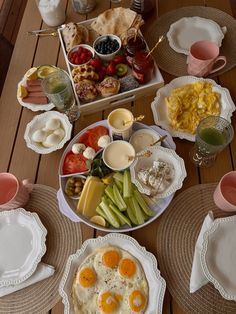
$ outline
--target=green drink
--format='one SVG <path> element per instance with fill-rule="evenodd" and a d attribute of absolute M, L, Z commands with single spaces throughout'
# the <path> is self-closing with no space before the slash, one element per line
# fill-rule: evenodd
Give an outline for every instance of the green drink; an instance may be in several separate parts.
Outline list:
<path fill-rule="evenodd" d="M 208 144 L 215 146 L 222 145 L 224 144 L 225 140 L 225 138 L 223 134 L 218 130 L 214 128 L 206 128 L 200 131 L 200 136 L 202 140 Z"/>
<path fill-rule="evenodd" d="M 197 128 L 196 134 L 196 138 L 194 147 L 190 151 L 190 158 L 195 165 L 201 167 L 207 167 L 212 166 L 217 156 L 231 141 L 234 135 L 234 131 L 230 123 L 225 119 L 221 117 L 217 116 L 210 116 L 200 121 L 200 122 Z"/>
<path fill-rule="evenodd" d="M 61 70 L 54 72 L 49 75 L 43 80 L 42 85 L 44 91 L 49 99 L 55 106 L 59 111 L 66 114 L 71 122 L 77 120 L 79 117 L 79 108 L 75 100 L 69 76 L 68 77 L 67 73 Z"/>

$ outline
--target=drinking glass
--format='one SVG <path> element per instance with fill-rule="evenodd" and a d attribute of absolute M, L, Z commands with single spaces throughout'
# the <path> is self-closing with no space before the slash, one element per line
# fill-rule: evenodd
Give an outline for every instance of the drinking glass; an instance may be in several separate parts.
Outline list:
<path fill-rule="evenodd" d="M 196 131 L 196 138 L 194 147 L 190 151 L 190 159 L 196 166 L 201 167 L 207 167 L 211 166 L 214 162 L 218 154 L 230 143 L 233 138 L 234 132 L 233 128 L 229 121 L 221 117 L 217 116 L 210 116 L 200 121 Z"/>
<path fill-rule="evenodd" d="M 72 88 L 70 79 L 67 73 L 62 70 L 54 72 L 49 75 L 43 80 L 42 85 L 43 89 L 45 93 L 49 99 L 55 106 L 59 111 L 66 114 L 71 122 L 76 120 L 80 117 L 79 107 L 76 102 Z"/>

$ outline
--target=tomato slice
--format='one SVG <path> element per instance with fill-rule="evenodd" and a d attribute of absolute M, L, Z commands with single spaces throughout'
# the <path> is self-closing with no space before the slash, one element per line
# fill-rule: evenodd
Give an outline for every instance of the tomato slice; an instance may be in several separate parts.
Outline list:
<path fill-rule="evenodd" d="M 83 143 L 86 147 L 89 146 L 89 141 L 88 140 L 89 136 L 89 132 L 87 131 L 81 135 L 79 139 L 79 143 Z"/>
<path fill-rule="evenodd" d="M 102 126 L 98 126 L 91 129 L 89 131 L 88 140 L 89 146 L 93 148 L 96 152 L 97 151 L 102 148 L 98 146 L 98 141 L 100 137 L 104 135 L 108 135 L 109 133 L 108 129 L 106 127 Z"/>
<path fill-rule="evenodd" d="M 68 174 L 84 172 L 88 170 L 86 163 L 86 159 L 87 160 L 83 155 L 84 154 L 74 154 L 73 152 L 69 152 L 66 156 L 63 165 L 63 173 L 64 175 Z"/>

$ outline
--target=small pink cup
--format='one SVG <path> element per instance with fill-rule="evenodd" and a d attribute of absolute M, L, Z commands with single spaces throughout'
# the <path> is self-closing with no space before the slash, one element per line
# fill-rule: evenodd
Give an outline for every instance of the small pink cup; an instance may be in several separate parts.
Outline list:
<path fill-rule="evenodd" d="M 32 190 L 33 188 L 33 184 L 27 179 L 23 180 L 22 182 L 17 179 L 13 174 L 7 173 L 0 173 L 0 210 L 9 210 L 23 206 L 26 204 L 29 198 L 29 194 Z"/>
<path fill-rule="evenodd" d="M 223 176 L 217 186 L 213 196 L 216 206 L 225 211 L 231 212 L 232 211 L 236 211 L 236 171 L 231 171 Z"/>
<path fill-rule="evenodd" d="M 226 57 L 224 56 L 219 56 L 219 49 L 218 45 L 213 42 L 207 41 L 196 41 L 190 48 L 189 54 L 187 60 L 188 66 L 187 70 L 188 74 L 200 77 L 203 77 L 216 72 L 223 68 L 226 64 Z M 219 61 L 222 60 L 224 64 L 217 66 L 219 67 L 214 67 L 214 64 Z"/>

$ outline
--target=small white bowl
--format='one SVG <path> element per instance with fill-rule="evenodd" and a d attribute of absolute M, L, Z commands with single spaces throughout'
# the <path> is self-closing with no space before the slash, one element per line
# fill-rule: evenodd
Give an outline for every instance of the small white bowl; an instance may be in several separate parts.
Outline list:
<path fill-rule="evenodd" d="M 61 181 L 61 188 L 65 197 L 68 197 L 74 200 L 79 200 L 80 196 L 70 196 L 66 194 L 65 190 L 67 183 L 67 181 L 71 178 L 78 178 L 78 177 L 82 179 L 86 180 L 87 177 L 85 175 L 77 174 L 73 175 L 73 174 L 67 177 L 63 177 Z"/>
<path fill-rule="evenodd" d="M 67 57 L 69 64 L 73 67 L 84 65 L 89 63 L 92 58 L 94 57 L 95 53 L 94 49 L 89 45 L 85 44 L 79 44 L 81 45 L 77 45 L 70 49 L 68 53 L 67 52 Z M 77 64 L 75 64 L 71 62 L 69 57 L 72 53 L 80 48 L 80 47 L 84 48 L 90 51 L 92 54 L 91 58 L 85 63 Z"/>
<path fill-rule="evenodd" d="M 93 44 L 93 48 L 95 52 L 99 58 L 105 61 L 109 61 L 112 60 L 119 51 L 121 48 L 122 44 L 120 38 L 117 36 L 112 34 L 108 34 L 99 37 L 95 40 Z M 113 53 L 107 54 L 102 54 L 100 53 L 95 49 L 96 45 L 102 41 L 103 41 L 108 37 L 109 37 L 114 40 L 115 39 L 118 43 L 119 44 L 119 48 L 115 51 Z"/>
<path fill-rule="evenodd" d="M 160 135 L 158 133 L 151 129 L 139 129 L 133 133 L 129 141 L 134 148 L 136 153 L 140 152 L 141 151 L 147 147 L 151 145 L 155 142 L 160 138 Z M 160 141 L 157 145 L 161 145 Z"/>
<path fill-rule="evenodd" d="M 152 167 L 154 161 L 160 160 L 164 161 L 168 163 L 174 167 L 174 176 L 172 181 L 170 185 L 162 192 L 156 194 L 155 197 L 159 199 L 160 198 L 164 198 L 169 196 L 182 187 L 183 181 L 186 176 L 186 171 L 184 161 L 181 157 L 178 156 L 174 150 L 162 147 L 163 146 L 152 146 L 145 149 L 139 154 L 149 151 L 152 153 L 150 157 L 140 157 L 136 159 L 130 168 L 131 176 L 131 180 L 137 187 L 140 192 L 150 196 L 152 188 L 143 183 L 138 177 L 138 172 L 142 169 L 148 169 Z"/>
<path fill-rule="evenodd" d="M 129 143 L 125 141 L 120 140 L 116 140 L 107 145 L 103 151 L 102 157 L 104 162 L 106 166 L 115 171 L 121 171 L 127 168 L 132 164 L 134 159 L 133 159 L 129 161 L 128 157 L 131 156 L 135 157 L 135 151 L 133 146 Z"/>
<path fill-rule="evenodd" d="M 66 142 L 70 139 L 71 136 L 72 126 L 68 118 L 65 114 L 60 113 L 56 111 L 50 111 L 36 116 L 27 124 L 26 129 L 24 134 L 24 138 L 26 142 L 27 147 L 33 150 L 37 153 L 42 154 L 47 154 L 62 148 Z M 57 144 L 51 147 L 45 147 L 41 144 L 32 140 L 32 136 L 35 131 L 44 128 L 47 121 L 51 120 L 49 119 L 56 119 L 60 120 L 61 128 L 64 129 L 65 134 L 63 139 Z"/>

